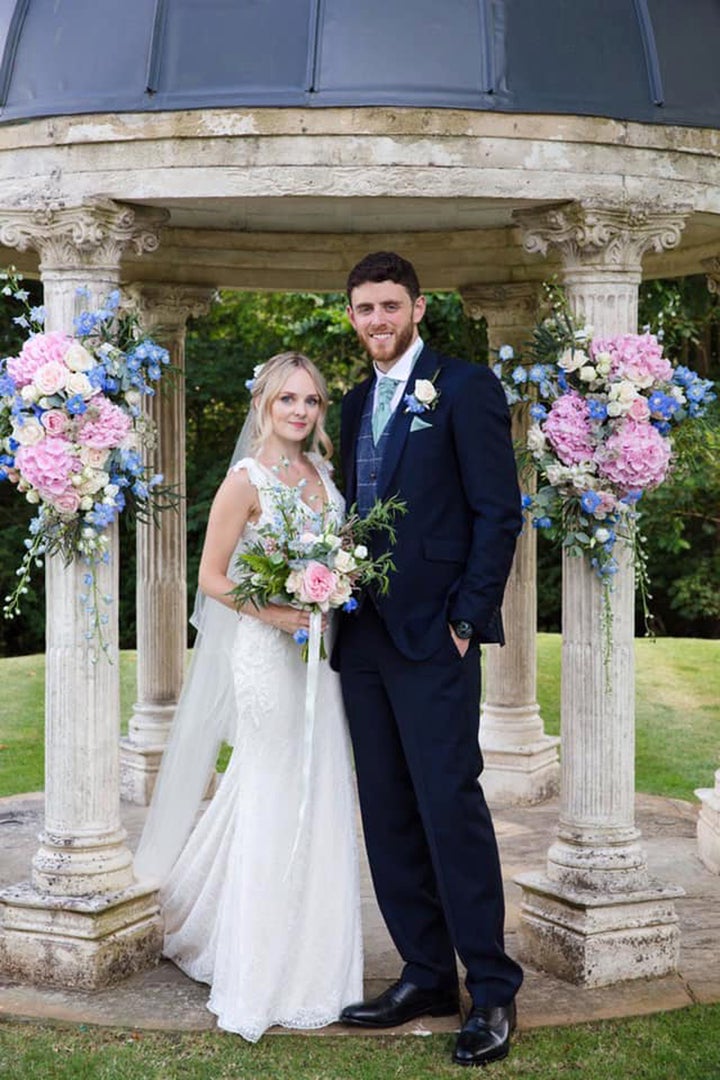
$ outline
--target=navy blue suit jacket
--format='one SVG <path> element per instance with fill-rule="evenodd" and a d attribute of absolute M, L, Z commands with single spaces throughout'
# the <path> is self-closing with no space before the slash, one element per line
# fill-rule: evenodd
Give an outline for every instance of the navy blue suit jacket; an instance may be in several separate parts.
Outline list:
<path fill-rule="evenodd" d="M 490 369 L 443 356 L 425 346 L 414 367 L 405 392 L 411 393 L 416 379 L 434 379 L 439 394 L 435 407 L 418 415 L 427 426 L 411 430 L 413 416 L 401 402 L 393 415 L 378 485 L 378 498 L 397 495 L 407 504 L 407 515 L 396 518 L 397 540 L 392 556 L 395 566 L 387 596 L 377 598 L 378 610 L 397 648 L 409 659 L 426 660 L 447 642 L 449 621 L 464 619 L 475 625 L 477 641 L 504 643 L 500 610 L 505 584 L 511 568 L 516 539 L 522 524 L 520 495 L 510 433 L 509 413 L 502 385 Z M 375 378 L 371 376 L 348 393 L 342 403 L 341 452 L 348 507 L 356 500 L 356 445 L 364 404 Z M 388 544 L 383 536 L 376 541 L 375 551 Z"/>

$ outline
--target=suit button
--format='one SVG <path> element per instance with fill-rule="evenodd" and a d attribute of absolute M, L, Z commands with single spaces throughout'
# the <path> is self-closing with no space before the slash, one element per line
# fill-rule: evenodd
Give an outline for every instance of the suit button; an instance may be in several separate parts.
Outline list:
<path fill-rule="evenodd" d="M 374 472 L 373 471 L 370 475 L 371 480 L 374 481 L 376 480 L 376 473 Z"/>

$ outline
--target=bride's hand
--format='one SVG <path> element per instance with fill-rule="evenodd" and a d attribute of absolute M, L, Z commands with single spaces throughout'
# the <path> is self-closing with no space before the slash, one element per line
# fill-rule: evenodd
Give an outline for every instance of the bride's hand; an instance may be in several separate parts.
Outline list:
<path fill-rule="evenodd" d="M 263 622 L 276 628 L 292 636 L 299 630 L 304 629 L 309 633 L 310 621 L 310 612 L 285 605 L 271 604 L 251 612 Z M 323 632 L 327 629 L 328 614 L 323 614 L 321 626 Z"/>

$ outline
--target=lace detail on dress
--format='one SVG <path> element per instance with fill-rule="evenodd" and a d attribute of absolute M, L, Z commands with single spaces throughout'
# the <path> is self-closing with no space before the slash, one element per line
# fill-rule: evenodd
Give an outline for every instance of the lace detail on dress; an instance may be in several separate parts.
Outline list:
<path fill-rule="evenodd" d="M 302 778 L 306 665 L 291 637 L 248 616 L 239 616 L 230 655 L 236 702 L 236 729 L 233 754 L 219 789 L 190 837 L 161 894 L 166 930 L 164 953 L 193 978 L 212 984 L 208 1006 L 217 1016 L 219 1026 L 255 1042 L 270 1025 L 315 1029 L 337 1020 L 343 1007 L 362 996 L 362 957 L 354 791 L 348 741 L 338 679 L 325 662 L 321 666 L 313 737 L 309 799 L 299 835 L 298 820 L 304 789 Z M 244 530 L 243 544 L 272 516 L 278 482 L 252 459 L 242 459 L 234 468 L 245 468 L 260 497 L 261 519 Z M 323 462 L 312 459 L 326 487 L 333 511 L 342 512 L 342 501 Z M 305 504 L 297 510 L 310 520 L 316 511 Z M 290 858 L 296 839 L 299 845 L 291 864 Z"/>

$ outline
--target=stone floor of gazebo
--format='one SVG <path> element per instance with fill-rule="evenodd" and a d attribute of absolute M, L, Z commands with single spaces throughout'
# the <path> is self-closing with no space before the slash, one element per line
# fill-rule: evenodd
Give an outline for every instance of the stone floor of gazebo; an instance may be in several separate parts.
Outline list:
<path fill-rule="evenodd" d="M 697 856 L 696 826 L 697 806 L 682 801 L 638 794 L 636 801 L 636 820 L 642 834 L 651 874 L 663 881 L 683 886 L 686 895 L 675 902 L 681 931 L 681 953 L 678 973 L 658 979 L 632 981 L 601 989 L 587 989 L 569 984 L 529 968 L 519 999 L 519 1026 L 524 1028 L 581 1022 L 595 1019 L 657 1012 L 720 999 L 720 878 L 706 870 Z M 213 1028 L 215 1018 L 206 1010 L 207 988 L 188 979 L 167 961 L 158 967 L 105 990 L 90 993 L 31 987 L 0 982 L 0 1015 L 143 1029 L 196 1030 Z M 521 891 L 512 879 L 519 873 L 544 869 L 546 852 L 552 841 L 559 811 L 556 799 L 537 807 L 496 809 L 494 815 L 503 864 L 508 910 L 508 949 L 515 952 Z M 43 795 L 29 794 L 0 799 L 0 839 L 3 852 L 0 885 L 18 882 L 27 874 L 42 823 Z M 366 960 L 366 988 L 371 994 L 382 989 L 398 975 L 399 963 L 374 901 L 367 867 L 363 864 L 363 908 Z M 396 1030 L 401 1033 L 422 1034 L 455 1030 L 456 1019 L 417 1021 Z M 133 847 L 146 810 L 123 803 L 123 820 Z M 336 1025 L 312 1035 L 359 1033 Z"/>

